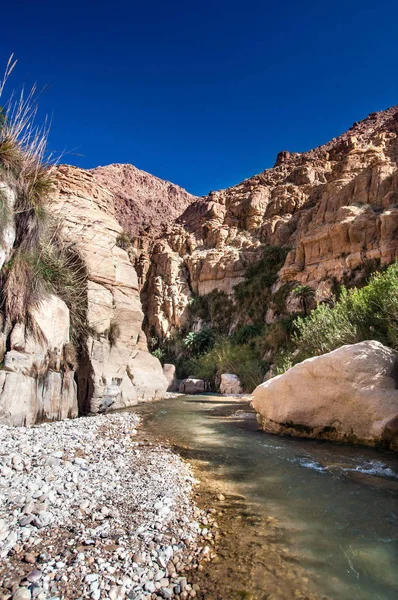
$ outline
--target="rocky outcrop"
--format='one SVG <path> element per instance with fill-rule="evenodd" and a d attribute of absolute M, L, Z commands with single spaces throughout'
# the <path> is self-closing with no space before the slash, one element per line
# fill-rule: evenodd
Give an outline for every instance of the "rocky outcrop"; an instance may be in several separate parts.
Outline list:
<path fill-rule="evenodd" d="M 259 260 L 265 247 L 271 244 L 290 249 L 274 289 L 291 280 L 314 287 L 317 299 L 324 300 L 331 296 L 335 283 L 358 282 L 369 270 L 391 263 L 398 254 L 398 106 L 379 113 L 373 113 L 366 119 L 354 125 L 349 131 L 325 145 L 305 153 L 280 153 L 275 166 L 228 189 L 210 193 L 209 197 L 192 202 L 181 216 L 153 245 L 145 295 L 148 330 L 163 338 L 186 324 L 187 306 L 193 294 L 204 295 L 215 289 L 229 293 L 243 277 L 248 266 Z"/>
<path fill-rule="evenodd" d="M 398 400 L 397 353 L 375 341 L 367 341 L 352 345 L 344 346 L 327 354 L 306 360 L 290 369 L 285 373 L 259 385 L 254 392 L 253 405 L 258 414 L 258 418 L 262 428 L 268 432 L 302 437 L 319 438 L 370 445 L 382 445 L 398 451 Z"/>
<path fill-rule="evenodd" d="M 109 407 L 118 408 L 129 406 L 141 401 L 161 396 L 167 389 L 167 381 L 162 372 L 160 362 L 148 352 L 146 337 L 142 330 L 143 314 L 139 295 L 137 275 L 126 251 L 118 246 L 118 237 L 123 230 L 116 220 L 113 194 L 95 181 L 94 173 L 68 166 L 59 166 L 56 172 L 57 188 L 51 203 L 51 210 L 60 220 L 62 237 L 73 244 L 86 265 L 88 278 L 87 293 L 87 315 L 89 330 L 86 355 L 80 365 L 77 373 L 79 408 L 84 411 L 97 412 Z"/>
<path fill-rule="evenodd" d="M 178 185 L 163 180 L 137 168 L 130 164 L 112 164 L 107 166 L 94 168 L 91 172 L 95 181 L 112 192 L 114 199 L 115 214 L 118 221 L 126 231 L 135 236 L 141 233 L 151 231 L 155 232 L 163 229 L 165 224 L 175 220 L 196 198 Z"/>
<path fill-rule="evenodd" d="M 238 376 L 234 374 L 222 374 L 221 377 L 220 389 L 220 393 L 225 395 L 229 395 L 242 394 L 243 390 Z"/>
<path fill-rule="evenodd" d="M 16 324 L 8 336 L 9 349 L 4 354 L 4 367 L 0 372 L 0 424 L 12 426 L 30 425 L 39 421 L 48 421 L 76 417 L 78 413 L 76 384 L 74 380 L 74 351 L 70 344 L 69 311 L 65 303 L 53 294 L 42 300 L 38 307 L 31 311 L 31 321 L 34 325 L 29 328 L 21 323 Z M 35 336 L 32 329 L 36 332 Z"/>
<path fill-rule="evenodd" d="M 178 383 L 176 377 L 176 368 L 174 364 L 164 364 L 163 367 L 163 373 L 166 378 L 168 382 L 168 386 L 167 391 L 178 391 Z"/>
<path fill-rule="evenodd" d="M 179 393 L 190 394 L 199 394 L 203 393 L 208 390 L 206 382 L 200 379 L 190 377 L 185 379 L 180 383 L 179 388 Z"/>

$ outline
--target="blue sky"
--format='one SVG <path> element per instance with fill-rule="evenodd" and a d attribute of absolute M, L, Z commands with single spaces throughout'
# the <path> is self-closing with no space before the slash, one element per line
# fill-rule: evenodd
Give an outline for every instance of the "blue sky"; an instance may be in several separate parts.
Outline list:
<path fill-rule="evenodd" d="M 115 0 L 111 2 L 76 0 L 67 2 L 19 0 L 1 7 L 2 31 L 0 39 L 0 62 L 5 63 L 12 51 L 19 61 L 10 81 L 10 88 L 23 82 L 49 86 L 40 99 L 41 111 L 53 117 L 48 148 L 55 152 L 68 152 L 62 161 L 88 168 L 115 162 L 129 162 L 158 176 L 179 184 L 198 195 L 234 184 L 272 165 L 279 150 L 304 151 L 325 142 L 339 134 L 369 113 L 398 103 L 398 38 L 396 30 L 398 3 L 391 1 L 285 1 L 281 3 L 249 0 L 234 3 L 225 1 L 177 2 Z"/>

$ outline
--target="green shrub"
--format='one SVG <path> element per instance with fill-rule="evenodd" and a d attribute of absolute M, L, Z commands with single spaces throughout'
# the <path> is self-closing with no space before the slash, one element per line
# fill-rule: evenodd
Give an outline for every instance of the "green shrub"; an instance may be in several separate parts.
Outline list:
<path fill-rule="evenodd" d="M 116 241 L 116 246 L 120 247 L 121 249 L 126 250 L 131 246 L 132 242 L 131 237 L 127 232 L 123 231 L 117 236 Z"/>
<path fill-rule="evenodd" d="M 190 318 L 191 324 L 196 319 L 201 319 L 216 332 L 220 334 L 227 334 L 229 332 L 235 311 L 234 301 L 227 293 L 215 289 L 208 294 L 201 296 L 196 295 L 191 300 L 189 304 L 190 314 Z"/>
<path fill-rule="evenodd" d="M 163 362 L 164 361 L 165 353 L 161 348 L 158 348 L 152 351 L 152 355 L 156 357 L 159 361 Z"/>
<path fill-rule="evenodd" d="M 232 336 L 232 341 L 236 344 L 244 344 L 257 337 L 262 335 L 264 332 L 264 326 L 257 324 L 246 324 L 241 326 L 236 330 Z"/>
<path fill-rule="evenodd" d="M 183 342 L 186 352 L 190 356 L 199 356 L 209 351 L 214 344 L 215 336 L 214 331 L 210 328 L 206 327 L 197 332 L 191 331 L 187 335 L 183 340 Z"/>
<path fill-rule="evenodd" d="M 394 263 L 383 273 L 374 274 L 371 278 L 368 285 L 360 289 L 354 288 L 350 290 L 342 288 L 340 298 L 332 308 L 321 304 L 305 319 L 299 317 L 296 322 L 297 333 L 293 336 L 298 352 L 298 360 L 312 356 L 329 352 L 345 344 L 350 344 L 370 339 L 375 339 L 398 350 L 398 263 Z"/>
<path fill-rule="evenodd" d="M 16 194 L 15 203 L 11 211 L 4 193 L 0 194 L 0 236 L 3 236 L 6 226 L 12 221 L 15 227 L 15 240 L 11 258 L 2 268 L 0 274 L 0 307 L 4 323 L 11 326 L 18 322 L 24 322 L 34 335 L 41 337 L 30 316 L 31 310 L 49 293 L 55 293 L 65 301 L 70 311 L 72 340 L 80 350 L 87 336 L 87 276 L 84 262 L 70 244 L 65 244 L 59 235 L 56 225 L 47 216 L 46 205 L 49 195 L 55 187 L 55 175 L 45 158 L 48 128 L 35 125 L 37 106 L 36 87 L 27 94 L 11 95 L 10 99 L 0 111 L 0 164 L 1 180 L 6 181 Z M 0 84 L 0 98 L 3 94 L 5 84 L 16 63 L 11 57 L 7 65 L 5 75 Z"/>
<path fill-rule="evenodd" d="M 245 391 L 250 392 L 261 383 L 268 366 L 259 359 L 256 352 L 250 345 L 246 344 L 236 345 L 228 338 L 220 338 L 209 352 L 191 361 L 189 365 L 190 374 L 203 379 L 211 381 L 214 388 L 217 379 L 224 373 L 231 373 L 236 374 L 239 378 Z"/>
<path fill-rule="evenodd" d="M 256 263 L 248 268 L 245 275 L 245 279 L 234 287 L 234 293 L 238 316 L 243 323 L 249 319 L 253 323 L 264 323 L 266 313 L 272 297 L 271 290 L 272 286 L 277 280 L 277 275 L 284 263 L 288 251 L 287 249 L 274 246 L 267 246 L 263 253 L 263 257 Z"/>
<path fill-rule="evenodd" d="M 293 294 L 299 299 L 301 308 L 305 316 L 307 316 L 309 309 L 313 306 L 315 299 L 315 294 L 314 289 L 307 285 L 299 284 L 293 288 Z"/>

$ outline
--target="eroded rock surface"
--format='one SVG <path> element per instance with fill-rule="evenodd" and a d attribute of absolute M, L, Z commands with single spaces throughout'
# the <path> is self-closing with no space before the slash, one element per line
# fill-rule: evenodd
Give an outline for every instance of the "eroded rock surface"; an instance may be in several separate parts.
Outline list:
<path fill-rule="evenodd" d="M 220 389 L 220 393 L 225 395 L 229 395 L 242 394 L 243 390 L 238 376 L 234 374 L 222 374 L 221 377 Z"/>
<path fill-rule="evenodd" d="M 215 289 L 229 293 L 243 277 L 248 266 L 259 260 L 266 245 L 284 246 L 290 250 L 280 273 L 279 284 L 293 280 L 314 287 L 318 299 L 330 297 L 335 284 L 359 280 L 366 271 L 391 263 L 398 254 L 398 106 L 382 112 L 373 113 L 339 137 L 320 147 L 305 153 L 281 152 L 275 166 L 228 189 L 210 193 L 209 197 L 192 202 L 182 215 L 151 247 L 152 263 L 147 274 L 146 307 L 149 330 L 162 337 L 186 324 L 188 303 L 193 294 L 204 295 Z"/>
<path fill-rule="evenodd" d="M 291 368 L 285 373 L 259 385 L 254 392 L 253 406 L 257 412 L 261 427 L 267 432 L 304 437 L 319 438 L 373 445 L 381 444 L 398 451 L 398 388 L 396 375 L 397 353 L 376 341 L 366 341 L 357 344 L 344 346 L 324 355 L 308 359 Z"/>
<path fill-rule="evenodd" d="M 34 336 L 27 326 L 21 323 L 16 324 L 9 334 L 9 348 L 4 355 L 4 368 L 0 370 L 0 424 L 12 426 L 30 425 L 42 420 L 48 421 L 76 417 L 78 413 L 76 384 L 74 380 L 74 364 L 69 361 L 70 345 L 70 328 L 69 311 L 65 303 L 58 297 L 51 295 L 41 301 L 39 306 L 31 311 L 31 319 L 38 333 Z"/>
<path fill-rule="evenodd" d="M 95 412 L 111 407 L 118 408 L 129 406 L 141 400 L 148 400 L 162 395 L 167 390 L 167 381 L 163 374 L 160 362 L 148 352 L 146 337 L 142 330 L 143 314 L 140 299 L 136 271 L 126 251 L 117 245 L 122 228 L 116 220 L 113 194 L 95 181 L 93 173 L 69 166 L 61 166 L 56 169 L 57 189 L 51 203 L 51 209 L 61 220 L 63 237 L 74 244 L 86 264 L 88 276 L 87 303 L 87 314 L 90 330 L 87 346 L 88 352 L 77 373 L 80 410 Z"/>
<path fill-rule="evenodd" d="M 185 379 L 180 383 L 179 388 L 179 393 L 190 394 L 200 394 L 208 391 L 207 388 L 206 382 L 200 379 L 190 377 Z"/>
<path fill-rule="evenodd" d="M 144 231 L 163 229 L 165 224 L 175 220 L 196 198 L 181 187 L 170 182 L 163 180 L 137 168 L 130 164 L 113 164 L 96 168 L 91 171 L 95 181 L 113 192 L 114 199 L 115 213 L 118 220 L 125 230 L 134 235 L 138 235 Z"/>

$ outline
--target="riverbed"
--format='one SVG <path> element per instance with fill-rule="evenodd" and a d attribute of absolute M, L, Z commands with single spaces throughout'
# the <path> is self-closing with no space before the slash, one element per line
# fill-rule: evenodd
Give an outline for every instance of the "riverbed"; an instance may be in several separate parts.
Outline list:
<path fill-rule="evenodd" d="M 196 476 L 202 481 L 197 498 L 198 505 L 213 506 L 221 531 L 220 539 L 216 544 L 218 557 L 197 574 L 202 596 L 208 600 L 227 600 L 235 598 L 285 600 L 297 598 L 326 598 L 342 600 L 395 600 L 398 596 L 398 458 L 396 454 L 355 446 L 275 436 L 260 431 L 249 403 L 225 397 L 205 395 L 175 398 L 134 407 L 134 411 L 144 417 L 144 435 L 168 443 L 194 466 Z"/>

